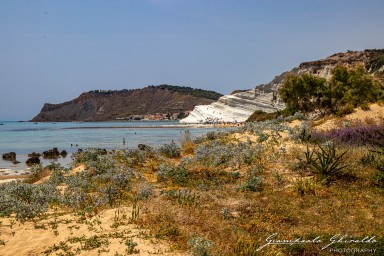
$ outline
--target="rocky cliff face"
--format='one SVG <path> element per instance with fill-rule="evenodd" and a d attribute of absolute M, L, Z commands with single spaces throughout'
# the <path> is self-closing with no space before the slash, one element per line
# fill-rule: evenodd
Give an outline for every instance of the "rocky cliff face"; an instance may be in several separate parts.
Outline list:
<path fill-rule="evenodd" d="M 255 110 L 260 109 L 266 112 L 273 112 L 284 109 L 284 105 L 278 101 L 276 92 L 266 92 L 256 88 L 246 91 L 223 96 L 218 101 L 208 105 L 202 105 L 196 106 L 194 110 L 189 115 L 189 116 L 181 120 L 180 123 L 205 123 L 228 122 L 244 122 Z"/>
<path fill-rule="evenodd" d="M 285 72 L 275 77 L 270 83 L 257 86 L 256 88 L 246 91 L 234 92 L 229 95 L 222 96 L 218 101 L 208 105 L 200 105 L 195 107 L 188 117 L 179 121 L 182 123 L 199 123 L 222 122 L 242 122 L 248 119 L 254 111 L 259 110 L 269 113 L 286 108 L 280 101 L 278 94 L 278 89 L 284 82 L 284 78 L 289 72 L 298 75 L 307 73 L 327 78 L 331 77 L 331 71 L 335 66 L 340 65 L 346 66 L 352 68 L 362 65 L 366 68 L 368 72 L 384 83 L 384 49 L 382 50 L 349 51 L 345 53 L 338 53 L 321 60 L 301 63 L 298 67 L 293 68 L 291 71 Z"/>
<path fill-rule="evenodd" d="M 108 91 L 100 90 L 87 92 L 82 94 L 76 99 L 60 104 L 52 104 L 46 103 L 38 115 L 31 120 L 35 122 L 60 121 L 105 121 L 131 119 L 141 119 L 150 116 L 154 119 L 163 117 L 164 115 L 177 116 L 177 114 L 191 111 L 196 105 L 212 103 L 222 95 L 215 92 L 176 86 L 163 85 L 161 86 L 149 86 L 142 89 L 130 90 Z"/>

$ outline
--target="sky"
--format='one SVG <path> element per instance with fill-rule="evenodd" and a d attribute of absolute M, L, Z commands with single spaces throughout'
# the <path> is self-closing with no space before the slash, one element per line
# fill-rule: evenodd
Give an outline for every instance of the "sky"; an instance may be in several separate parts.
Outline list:
<path fill-rule="evenodd" d="M 29 120 L 38 114 L 44 103 L 60 103 L 76 98 L 83 92 L 99 89 L 116 90 L 120 89 L 141 88 L 149 85 L 170 84 L 212 90 L 225 94 L 237 89 L 249 89 L 272 80 L 276 75 L 289 70 L 303 62 L 320 59 L 339 52 L 377 48 L 384 48 L 384 1 L 380 0 L 232 0 L 11 0 L 0 0 L 0 120 Z"/>

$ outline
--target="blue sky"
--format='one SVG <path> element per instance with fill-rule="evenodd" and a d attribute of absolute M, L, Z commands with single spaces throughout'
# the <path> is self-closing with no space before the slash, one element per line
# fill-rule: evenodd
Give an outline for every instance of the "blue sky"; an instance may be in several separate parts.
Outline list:
<path fill-rule="evenodd" d="M 112 0 L 0 0 L 0 120 L 29 120 L 39 112 L 44 103 L 60 103 L 74 98 L 83 92 L 96 89 L 113 89 L 136 88 L 166 83 L 214 90 L 226 94 L 236 89 L 248 89 L 271 80 L 275 76 L 296 66 L 301 62 L 324 58 L 334 53 L 350 50 L 363 50 L 369 48 L 384 48 L 384 0 L 319 0 L 315 1 L 301 0 Z"/>

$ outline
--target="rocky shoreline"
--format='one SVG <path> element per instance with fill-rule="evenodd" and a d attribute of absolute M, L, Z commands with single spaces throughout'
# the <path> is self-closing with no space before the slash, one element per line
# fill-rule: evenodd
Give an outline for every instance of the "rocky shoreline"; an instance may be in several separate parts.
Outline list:
<path fill-rule="evenodd" d="M 61 150 L 63 151 L 59 152 L 58 148 L 53 148 L 48 150 L 41 153 L 31 152 L 33 153 L 28 154 L 28 158 L 25 162 L 26 166 L 31 166 L 35 164 L 40 164 L 41 161 L 40 158 L 41 157 L 45 159 L 53 159 L 53 160 L 57 159 L 61 157 L 65 158 L 68 154 L 69 153 L 65 150 Z M 15 165 L 20 164 L 21 162 L 17 160 L 17 156 L 16 152 L 10 152 L 2 154 L 2 159 L 6 161 L 13 161 L 11 162 Z"/>
<path fill-rule="evenodd" d="M 68 166 L 72 162 L 71 155 L 73 155 L 65 150 L 59 151 L 56 147 L 51 149 L 47 150 L 40 153 L 36 152 L 32 152 L 28 154 L 16 154 L 16 152 L 10 152 L 2 154 L 2 165 L 0 168 L 0 183 L 8 182 L 16 180 L 22 180 L 31 174 L 31 167 L 37 164 L 48 165 L 53 163 L 57 163 L 63 166 Z"/>

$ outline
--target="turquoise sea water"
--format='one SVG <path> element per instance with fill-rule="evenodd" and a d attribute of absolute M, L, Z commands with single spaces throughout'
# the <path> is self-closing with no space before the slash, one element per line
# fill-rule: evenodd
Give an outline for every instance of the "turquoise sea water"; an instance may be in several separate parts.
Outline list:
<path fill-rule="evenodd" d="M 22 163 L 13 166 L 12 162 L 0 160 L 0 168 L 19 170 L 27 168 L 24 163 L 27 158 L 27 154 L 34 152 L 42 152 L 55 147 L 60 150 L 65 150 L 69 153 L 73 153 L 79 148 L 85 149 L 93 147 L 111 149 L 136 148 L 140 143 L 152 146 L 156 146 L 173 141 L 177 143 L 181 142 L 185 132 L 189 131 L 192 137 L 200 136 L 210 131 L 215 131 L 219 128 L 201 128 L 187 127 L 171 121 L 165 121 L 147 122 L 143 121 L 129 122 L 84 122 L 80 123 L 72 122 L 44 123 L 22 122 L 4 122 L 0 121 L 0 154 L 13 151 L 17 153 L 17 160 Z M 64 159 L 57 160 L 64 165 L 70 163 L 70 154 Z M 123 143 L 123 138 L 125 138 L 125 146 Z M 43 162 L 48 164 L 48 160 Z"/>

